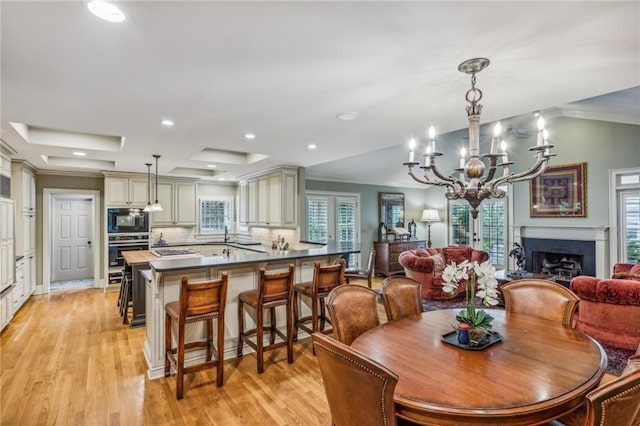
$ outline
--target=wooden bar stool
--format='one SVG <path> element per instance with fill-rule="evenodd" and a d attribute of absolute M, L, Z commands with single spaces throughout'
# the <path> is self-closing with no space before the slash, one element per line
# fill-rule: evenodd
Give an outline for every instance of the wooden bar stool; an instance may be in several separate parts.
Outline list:
<path fill-rule="evenodd" d="M 264 373 L 264 352 L 286 346 L 287 350 L 287 361 L 290 365 L 293 361 L 292 298 L 295 265 L 291 264 L 287 272 L 266 274 L 265 269 L 260 267 L 258 289 L 240 293 L 238 297 L 238 313 L 239 335 L 237 354 L 239 358 L 243 356 L 243 344 L 246 343 L 256 351 L 257 357 L 257 373 Z M 244 311 L 246 307 L 252 307 L 256 314 L 256 328 L 244 331 Z M 276 313 L 275 308 L 278 306 L 285 306 L 286 318 L 286 335 L 276 328 Z M 269 309 L 270 325 L 267 329 L 269 333 L 269 344 L 264 346 L 263 309 Z M 282 340 L 276 343 L 275 339 L 278 335 Z M 255 342 L 251 339 L 255 335 Z"/>
<path fill-rule="evenodd" d="M 165 377 L 169 377 L 171 364 L 175 365 L 177 373 L 176 378 L 176 399 L 183 399 L 184 374 L 215 367 L 217 371 L 216 382 L 218 387 L 223 386 L 224 338 L 224 316 L 228 277 L 228 273 L 222 273 L 219 279 L 189 284 L 188 276 L 183 276 L 181 282 L 179 301 L 166 304 L 165 309 Z M 185 324 L 206 321 L 207 333 L 207 339 L 185 343 Z M 186 350 L 206 348 L 206 360 L 201 363 L 185 367 L 184 363 Z M 172 348 L 172 319 L 178 323 L 177 339 L 177 346 Z M 213 340 L 213 319 L 217 319 L 217 346 Z"/>
<path fill-rule="evenodd" d="M 345 260 L 341 259 L 338 265 L 320 266 L 320 262 L 315 262 L 313 282 L 294 284 L 293 303 L 294 329 L 294 339 L 297 339 L 298 330 L 299 328 L 310 334 L 320 331 L 325 334 L 331 333 L 331 329 L 325 330 L 325 323 L 331 323 L 327 315 L 324 300 L 333 289 L 344 283 L 345 264 Z M 298 299 L 300 295 L 310 299 L 311 315 L 300 318 L 299 314 Z"/>
<path fill-rule="evenodd" d="M 121 288 L 119 302 L 119 310 L 120 314 L 123 319 L 122 324 L 128 324 L 128 316 L 129 308 L 132 307 L 133 302 L 132 299 L 132 278 L 131 274 L 123 272 L 123 277 L 121 283 Z"/>

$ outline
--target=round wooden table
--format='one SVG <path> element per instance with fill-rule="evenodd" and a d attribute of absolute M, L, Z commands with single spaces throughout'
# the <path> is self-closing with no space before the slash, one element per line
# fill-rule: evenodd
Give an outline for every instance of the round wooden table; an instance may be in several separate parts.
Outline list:
<path fill-rule="evenodd" d="M 421 315 L 388 322 L 359 336 L 350 346 L 395 372 L 399 377 L 394 396 L 398 416 L 421 423 L 443 425 L 477 424 L 514 425 L 527 425 L 542 424 L 573 410 L 581 404 L 586 394 L 597 386 L 605 371 L 607 359 L 602 347 L 589 336 L 560 324 L 530 316 L 486 309 L 494 317 L 493 330 L 501 334 L 504 340 L 480 350 L 463 349 L 442 341 L 442 335 L 451 331 L 458 309 L 425 312 Z"/>

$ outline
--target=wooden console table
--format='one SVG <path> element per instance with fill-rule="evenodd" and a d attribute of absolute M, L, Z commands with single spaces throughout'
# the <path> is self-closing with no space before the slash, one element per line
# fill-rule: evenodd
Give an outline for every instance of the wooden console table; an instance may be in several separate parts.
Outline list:
<path fill-rule="evenodd" d="M 375 266 L 375 273 L 380 274 L 386 277 L 391 275 L 402 274 L 404 273 L 404 269 L 398 262 L 398 257 L 402 252 L 426 247 L 426 240 L 409 240 L 407 241 L 380 241 L 374 242 L 374 247 L 376 251 Z"/>

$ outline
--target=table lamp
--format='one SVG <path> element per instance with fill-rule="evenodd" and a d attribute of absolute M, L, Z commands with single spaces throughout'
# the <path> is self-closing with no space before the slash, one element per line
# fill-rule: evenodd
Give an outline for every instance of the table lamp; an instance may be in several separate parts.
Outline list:
<path fill-rule="evenodd" d="M 437 210 L 433 209 L 424 209 L 420 220 L 427 223 L 427 247 L 430 248 L 432 244 L 431 239 L 431 226 L 432 222 L 437 222 L 441 221 Z"/>

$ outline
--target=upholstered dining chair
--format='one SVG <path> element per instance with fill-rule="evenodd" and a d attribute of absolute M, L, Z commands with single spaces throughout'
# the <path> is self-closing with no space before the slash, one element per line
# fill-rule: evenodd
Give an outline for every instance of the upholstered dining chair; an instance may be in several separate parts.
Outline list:
<path fill-rule="evenodd" d="M 319 333 L 313 333 L 312 338 L 320 369 L 332 419 L 331 425 L 338 426 L 365 425 L 371 426 L 380 425 L 397 425 L 396 419 L 393 394 L 398 380 L 398 376 L 383 366 L 336 340 Z"/>
<path fill-rule="evenodd" d="M 575 425 L 596 426 L 640 426 L 640 344 L 635 354 L 629 358 L 627 364 L 620 377 L 601 385 L 587 394 L 584 405 L 572 413 L 548 424 L 547 426 L 571 426 Z"/>
<path fill-rule="evenodd" d="M 225 271 L 219 279 L 194 282 L 190 283 L 186 275 L 182 277 L 178 301 L 165 304 L 165 364 L 164 373 L 165 377 L 169 377 L 171 364 L 175 365 L 176 371 L 176 399 L 183 399 L 184 375 L 193 372 L 216 367 L 216 383 L 218 387 L 223 386 L 224 344 L 224 323 L 228 275 Z M 196 340 L 186 341 L 186 324 L 206 321 L 206 340 Z M 205 360 L 200 363 L 185 366 L 185 352 L 195 349 L 201 349 L 206 353 Z M 172 345 L 172 322 L 177 322 L 176 347 Z M 213 339 L 213 319 L 217 319 L 216 336 L 217 344 Z"/>
<path fill-rule="evenodd" d="M 310 334 L 320 331 L 326 334 L 331 333 L 332 329 L 325 329 L 326 322 L 332 323 L 326 313 L 325 304 L 325 299 L 331 290 L 338 286 L 342 285 L 344 281 L 345 260 L 340 258 L 340 262 L 336 265 L 321 266 L 320 262 L 315 262 L 313 280 L 310 282 L 306 282 L 294 284 L 293 302 L 294 336 L 294 340 L 297 340 L 298 330 L 301 329 Z M 303 317 L 300 316 L 299 300 L 302 296 L 310 301 L 311 314 Z"/>
<path fill-rule="evenodd" d="M 572 291 L 561 285 L 551 281 L 540 279 L 522 279 L 512 281 L 503 285 L 500 289 L 504 297 L 505 309 L 508 312 L 515 312 L 560 322 L 565 326 L 572 327 L 573 319 L 579 300 L 579 299 Z"/>
<path fill-rule="evenodd" d="M 377 308 L 377 300 L 378 296 L 376 292 L 366 287 L 354 284 L 345 284 L 334 289 L 330 292 L 327 298 L 327 308 L 333 329 L 335 338 L 344 344 L 349 345 L 362 333 L 372 328 L 380 325 Z"/>
<path fill-rule="evenodd" d="M 288 363 L 293 363 L 293 341 L 292 304 L 293 282 L 295 274 L 295 265 L 290 264 L 286 272 L 275 272 L 267 274 L 264 268 L 259 268 L 258 289 L 250 290 L 238 294 L 238 317 L 239 333 L 237 353 L 239 359 L 243 356 L 243 344 L 246 343 L 256 351 L 257 361 L 257 373 L 264 373 L 264 351 L 272 350 L 286 346 Z M 284 305 L 286 318 L 286 334 L 276 328 L 276 307 Z M 244 322 L 245 316 L 244 311 L 248 308 L 255 313 L 256 327 L 245 331 Z M 263 312 L 267 308 L 269 312 L 270 324 L 266 329 L 269 335 L 269 342 L 266 346 L 263 338 L 265 330 L 263 316 Z M 282 339 L 276 343 L 276 336 Z"/>
<path fill-rule="evenodd" d="M 396 277 L 392 276 L 385 279 L 380 292 L 388 322 L 394 320 L 407 316 L 421 314 L 423 310 L 421 295 L 421 283 L 406 277 Z"/>
<path fill-rule="evenodd" d="M 369 288 L 372 288 L 372 280 L 375 261 L 375 255 L 376 253 L 375 248 L 372 247 L 368 259 L 367 269 L 347 268 L 345 271 L 345 277 L 346 283 L 350 283 L 352 279 L 359 280 L 366 280 Z"/>

